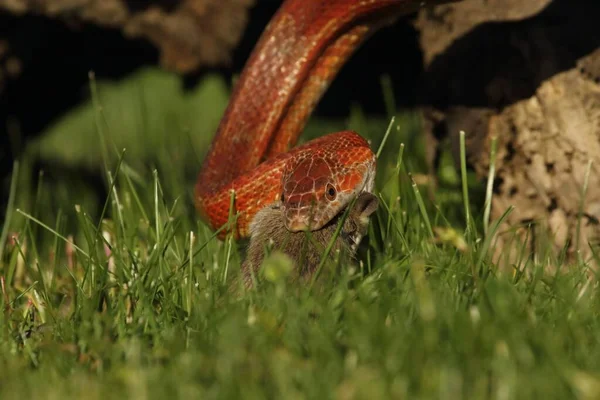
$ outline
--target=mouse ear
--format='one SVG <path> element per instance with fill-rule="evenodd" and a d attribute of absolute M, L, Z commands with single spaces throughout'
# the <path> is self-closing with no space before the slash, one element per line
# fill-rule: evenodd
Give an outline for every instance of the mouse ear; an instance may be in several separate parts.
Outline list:
<path fill-rule="evenodd" d="M 362 192 L 358 197 L 355 204 L 355 209 L 359 211 L 361 217 L 365 217 L 367 218 L 371 216 L 377 209 L 379 204 L 379 201 L 377 197 L 371 193 L 367 192 Z"/>

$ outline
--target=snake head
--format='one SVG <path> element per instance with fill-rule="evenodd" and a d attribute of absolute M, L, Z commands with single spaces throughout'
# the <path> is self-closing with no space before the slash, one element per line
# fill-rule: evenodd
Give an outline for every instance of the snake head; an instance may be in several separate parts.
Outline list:
<path fill-rule="evenodd" d="M 290 159 L 285 168 L 282 177 L 282 186 L 281 207 L 285 225 L 288 230 L 292 232 L 307 230 L 313 231 L 320 229 L 347 207 L 354 198 L 363 192 L 371 192 L 374 185 L 376 158 L 368 146 L 357 146 L 338 149 L 325 149 L 309 152 L 303 152 Z"/>

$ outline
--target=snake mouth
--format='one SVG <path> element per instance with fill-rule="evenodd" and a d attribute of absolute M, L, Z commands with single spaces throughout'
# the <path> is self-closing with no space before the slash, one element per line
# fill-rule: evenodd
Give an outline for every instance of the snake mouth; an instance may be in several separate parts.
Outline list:
<path fill-rule="evenodd" d="M 292 232 L 309 231 L 318 230 L 330 220 L 333 216 L 333 209 L 336 208 L 334 204 L 319 198 L 313 193 L 306 193 L 299 196 L 294 196 L 285 203 L 283 207 L 283 211 L 284 221 L 287 229 Z M 337 204 L 339 201 L 335 201 Z"/>
<path fill-rule="evenodd" d="M 312 230 L 311 225 L 307 224 L 305 220 L 299 219 L 293 219 L 291 220 L 287 220 L 286 227 L 289 231 L 294 232 L 308 231 Z"/>

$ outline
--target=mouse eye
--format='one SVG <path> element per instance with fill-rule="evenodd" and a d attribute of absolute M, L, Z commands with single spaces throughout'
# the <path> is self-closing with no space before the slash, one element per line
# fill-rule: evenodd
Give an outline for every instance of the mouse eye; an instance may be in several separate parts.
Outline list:
<path fill-rule="evenodd" d="M 332 184 L 327 184 L 325 194 L 326 198 L 331 201 L 335 200 L 337 193 L 336 189 L 335 188 Z"/>

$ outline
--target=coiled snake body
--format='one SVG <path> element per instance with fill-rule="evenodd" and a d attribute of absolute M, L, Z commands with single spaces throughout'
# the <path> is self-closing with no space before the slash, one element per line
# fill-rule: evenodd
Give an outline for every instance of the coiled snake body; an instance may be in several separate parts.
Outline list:
<path fill-rule="evenodd" d="M 199 174 L 196 186 L 196 207 L 213 229 L 220 229 L 228 220 L 233 189 L 235 210 L 239 214 L 233 234 L 237 238 L 247 237 L 253 216 L 262 208 L 276 201 L 280 202 L 285 225 L 291 231 L 319 229 L 349 204 L 356 194 L 373 189 L 376 160 L 366 140 L 353 131 L 338 132 L 323 136 L 298 147 L 294 147 L 310 114 L 336 74 L 352 53 L 374 30 L 398 16 L 415 10 L 425 2 L 412 0 L 286 0 L 269 23 L 252 53 L 235 87 L 229 104 Z M 224 237 L 228 230 L 223 230 L 219 236 Z"/>

